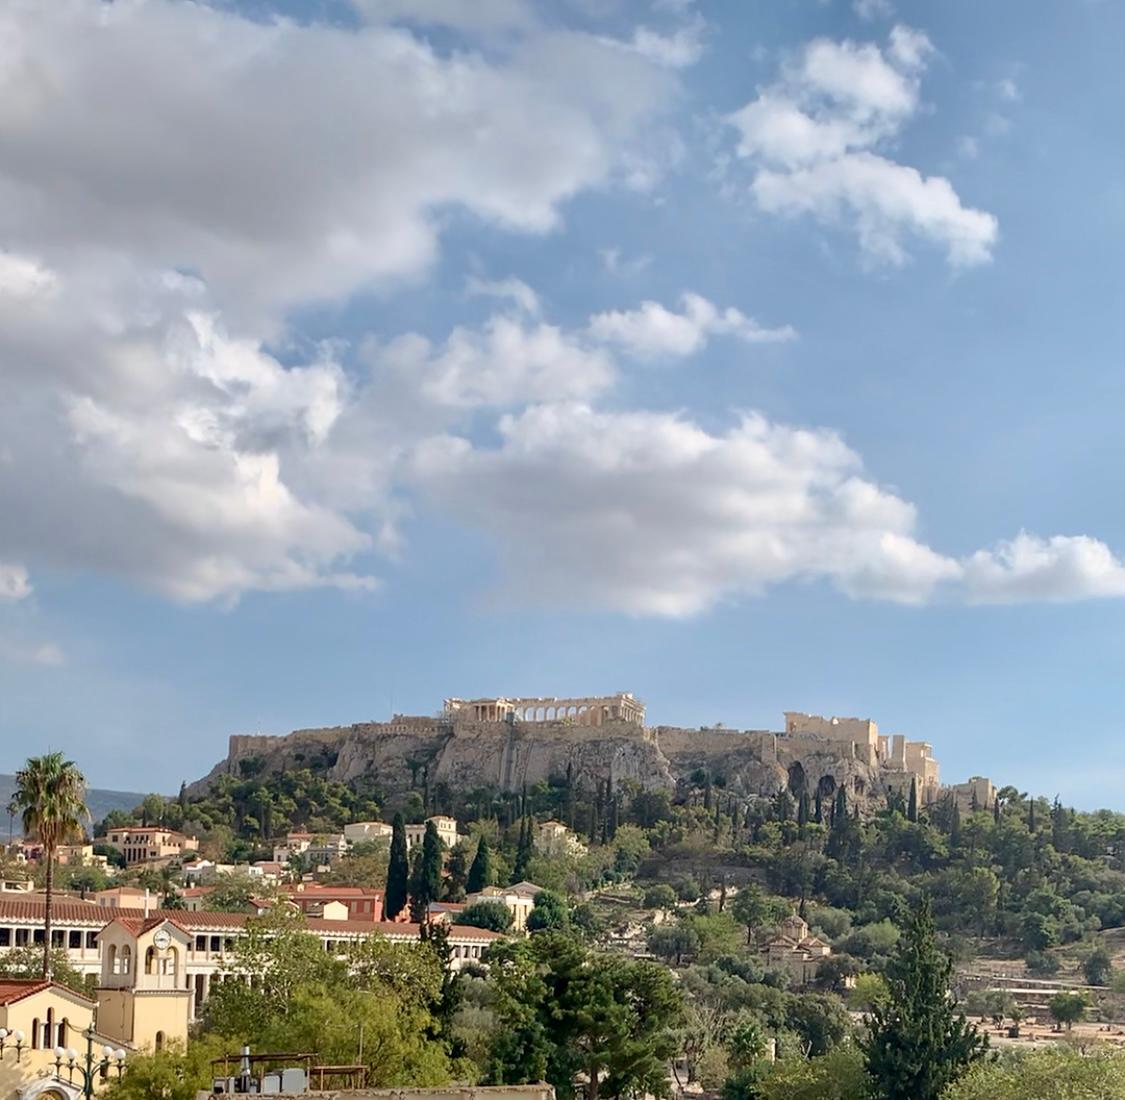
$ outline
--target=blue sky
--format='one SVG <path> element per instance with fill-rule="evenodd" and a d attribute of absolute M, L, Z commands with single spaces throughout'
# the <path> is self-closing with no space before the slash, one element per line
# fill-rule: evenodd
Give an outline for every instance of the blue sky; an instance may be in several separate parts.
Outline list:
<path fill-rule="evenodd" d="M 445 695 L 638 693 L 654 723 L 778 728 L 784 709 L 874 717 L 885 731 L 931 740 L 950 782 L 977 773 L 1086 806 L 1120 807 L 1125 516 L 1122 510 L 1122 142 L 1121 7 L 1109 3 L 699 2 L 371 0 L 247 5 L 63 0 L 47 12 L 28 0 L 0 15 L 7 60 L 0 77 L 0 375 L 0 771 L 49 746 L 69 751 L 98 786 L 172 790 L 222 757 L 227 735 L 434 712 Z"/>

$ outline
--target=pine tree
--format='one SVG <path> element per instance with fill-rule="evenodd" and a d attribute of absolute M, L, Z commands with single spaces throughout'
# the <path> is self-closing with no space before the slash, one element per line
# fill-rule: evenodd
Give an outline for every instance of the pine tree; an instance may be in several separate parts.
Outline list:
<path fill-rule="evenodd" d="M 423 922 L 428 915 L 430 904 L 440 898 L 442 865 L 442 844 L 433 821 L 427 821 L 420 850 L 415 860 L 410 882 L 411 908 L 412 918 L 417 922 Z"/>
<path fill-rule="evenodd" d="M 481 835 L 474 858 L 470 866 L 466 883 L 466 892 L 474 895 L 492 884 L 493 874 L 490 849 L 485 837 Z"/>
<path fill-rule="evenodd" d="M 888 998 L 875 1004 L 868 1022 L 868 1037 L 861 1043 L 868 1072 L 880 1100 L 937 1100 L 947 1087 L 987 1051 L 988 1041 L 961 1014 L 948 995 L 952 967 L 949 958 L 937 949 L 930 899 L 924 895 L 886 970 Z"/>
<path fill-rule="evenodd" d="M 916 777 L 912 777 L 908 806 L 907 818 L 910 822 L 917 823 L 918 819 L 918 800 L 917 781 Z"/>
<path fill-rule="evenodd" d="M 395 813 L 392 824 L 392 837 L 390 849 L 384 905 L 384 913 L 387 920 L 394 920 L 406 905 L 408 900 L 410 871 L 408 862 L 405 823 L 401 813 Z"/>

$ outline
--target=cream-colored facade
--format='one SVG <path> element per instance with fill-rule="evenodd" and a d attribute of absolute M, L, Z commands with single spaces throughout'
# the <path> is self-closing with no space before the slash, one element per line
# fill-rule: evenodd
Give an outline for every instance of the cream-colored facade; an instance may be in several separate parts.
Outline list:
<path fill-rule="evenodd" d="M 542 891 L 541 887 L 529 882 L 521 882 L 509 887 L 489 886 L 478 892 L 466 895 L 465 906 L 483 902 L 502 902 L 513 915 L 512 931 L 525 931 L 528 917 L 533 909 L 536 895 Z M 465 926 L 455 926 L 460 929 Z"/>
<path fill-rule="evenodd" d="M 97 838 L 97 842 L 108 845 L 123 853 L 127 865 L 164 861 L 179 858 L 186 852 L 198 851 L 198 840 L 173 830 L 154 827 L 131 826 L 108 830 L 105 837 Z"/>
<path fill-rule="evenodd" d="M 643 703 L 627 691 L 608 696 L 563 698 L 551 697 L 500 697 L 466 700 L 455 697 L 444 700 L 444 714 L 451 718 L 465 717 L 474 722 L 491 722 L 517 720 L 525 722 L 546 721 L 568 721 L 585 726 L 597 726 L 611 722 L 625 722 L 644 726 L 646 711 Z"/>
<path fill-rule="evenodd" d="M 427 823 L 433 822 L 439 838 L 447 848 L 452 848 L 459 842 L 458 824 L 455 818 L 444 815 L 433 815 L 420 824 L 408 824 L 404 827 L 408 852 L 420 844 L 424 838 Z M 378 821 L 364 821 L 345 825 L 343 836 L 351 844 L 373 841 L 389 841 L 393 833 L 393 825 Z"/>
<path fill-rule="evenodd" d="M 776 936 L 765 944 L 762 950 L 766 967 L 785 970 L 798 985 L 805 985 L 814 980 L 823 960 L 831 955 L 831 946 L 810 933 L 808 924 L 797 915 L 791 915 L 781 922 Z"/>
<path fill-rule="evenodd" d="M 578 856 L 584 855 L 588 850 L 586 845 L 564 824 L 557 821 L 551 820 L 538 825 L 535 832 L 534 845 L 537 851 L 551 858 Z"/>
<path fill-rule="evenodd" d="M 979 810 L 992 810 L 996 799 L 997 790 L 991 780 L 987 777 L 973 776 L 967 782 L 951 785 L 948 789 L 961 813 L 966 814 Z"/>
<path fill-rule="evenodd" d="M 74 1052 L 83 1060 L 86 1053 L 86 1032 L 95 1019 L 96 1002 L 61 985 L 32 979 L 0 979 L 0 1027 L 3 1031 L 0 1048 L 0 1100 L 77 1100 L 81 1093 L 80 1084 L 67 1069 L 68 1055 L 64 1054 L 59 1067 L 55 1047 Z M 105 1045 L 117 1048 L 118 1044 L 99 1030 L 95 1033 L 94 1054 L 100 1061 Z M 99 1090 L 104 1083 L 99 1075 L 94 1084 Z"/>

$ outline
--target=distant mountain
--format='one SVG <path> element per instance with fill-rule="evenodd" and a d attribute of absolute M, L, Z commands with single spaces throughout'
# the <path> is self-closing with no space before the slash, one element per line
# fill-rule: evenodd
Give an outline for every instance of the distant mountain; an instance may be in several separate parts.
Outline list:
<path fill-rule="evenodd" d="M 86 801 L 94 824 L 100 821 L 112 810 L 130 811 L 140 804 L 145 795 L 141 793 L 90 788 L 87 792 Z M 7 841 L 7 808 L 15 792 L 15 776 L 8 774 L 0 774 L 0 839 Z M 16 834 L 20 833 L 20 824 L 17 818 L 15 825 Z"/>

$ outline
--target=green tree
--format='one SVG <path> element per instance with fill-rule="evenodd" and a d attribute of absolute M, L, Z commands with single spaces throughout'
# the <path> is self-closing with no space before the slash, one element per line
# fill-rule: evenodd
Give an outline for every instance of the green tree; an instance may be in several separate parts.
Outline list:
<path fill-rule="evenodd" d="M 251 909 L 251 900 L 260 888 L 248 875 L 232 873 L 220 876 L 211 892 L 207 897 L 207 909 L 222 912 L 245 913 Z"/>
<path fill-rule="evenodd" d="M 660 1098 L 668 1095 L 668 1063 L 678 1046 L 675 1031 L 682 1009 L 681 995 L 669 970 L 658 964 L 592 952 L 566 935 L 544 934 L 518 944 L 501 946 L 490 953 L 490 980 L 494 986 L 499 1027 L 497 1053 L 506 1057 L 493 1059 L 492 1074 L 498 1084 L 533 1081 L 540 1065 L 562 1099 L 572 1100 L 579 1077 L 584 1077 L 585 1100 L 647 1093 Z M 510 1059 L 512 1051 L 527 1047 L 527 1039 L 533 1040 L 529 1058 Z M 518 1042 L 512 1043 L 511 1033 L 518 1033 Z"/>
<path fill-rule="evenodd" d="M 52 962 L 51 944 L 54 879 L 57 850 L 59 846 L 84 836 L 84 828 L 90 817 L 85 801 L 85 780 L 74 763 L 65 759 L 62 753 L 56 752 L 28 759 L 24 767 L 16 773 L 15 791 L 11 804 L 14 813 L 20 815 L 25 836 L 35 838 L 42 846 L 45 865 L 45 895 L 44 934 L 41 973 L 44 980 L 51 978 Z"/>
<path fill-rule="evenodd" d="M 648 886 L 643 894 L 642 905 L 647 909 L 655 909 L 667 912 L 675 909 L 677 901 L 676 894 L 672 887 L 664 883 Z"/>
<path fill-rule="evenodd" d="M 470 894 L 478 893 L 493 883 L 493 874 L 490 849 L 486 838 L 482 835 L 479 839 L 476 852 L 470 866 L 466 883 L 466 892 Z"/>
<path fill-rule="evenodd" d="M 500 901 L 481 901 L 468 906 L 455 916 L 454 924 L 473 926 L 499 932 L 505 932 L 512 926 L 513 914 L 506 904 Z"/>
<path fill-rule="evenodd" d="M 385 920 L 394 920 L 407 904 L 409 893 L 409 884 L 410 870 L 408 860 L 404 817 L 401 813 L 396 813 L 392 822 L 392 833 L 384 905 Z"/>
<path fill-rule="evenodd" d="M 1068 1100 L 1125 1100 L 1125 1053 L 1118 1051 L 1100 1051 L 1094 1056 L 1069 1049 L 1050 1049 L 1026 1052 L 1019 1058 L 978 1063 L 948 1091 L 943 1100 L 1037 1100 L 1041 1098 L 1056 1098 Z"/>
<path fill-rule="evenodd" d="M 542 890 L 535 896 L 533 908 L 526 921 L 526 927 L 529 932 L 554 931 L 564 929 L 569 924 L 569 913 L 565 899 L 553 891 Z"/>
<path fill-rule="evenodd" d="M 667 923 L 657 926 L 650 931 L 647 938 L 647 944 L 649 951 L 661 958 L 674 961 L 676 966 L 681 966 L 684 956 L 693 956 L 698 952 L 700 943 L 698 934 L 691 924 L 685 921 L 678 921 L 674 923 Z"/>
<path fill-rule="evenodd" d="M 1065 1026 L 1066 1030 L 1070 1031 L 1074 1023 L 1081 1021 L 1084 1016 L 1087 1005 L 1085 998 L 1082 994 L 1062 991 L 1052 996 L 1048 1002 L 1048 1011 L 1058 1026 Z"/>
<path fill-rule="evenodd" d="M 768 896 L 758 884 L 752 882 L 742 887 L 733 899 L 730 912 L 736 921 L 747 928 L 747 945 L 752 944 L 755 930 L 765 925 L 775 923 L 783 917 L 786 910 L 785 903 L 780 899 Z"/>
<path fill-rule="evenodd" d="M 968 1023 L 949 996 L 950 960 L 937 949 L 931 906 L 927 896 L 923 896 L 887 970 L 888 997 L 874 1003 L 869 1020 L 869 1033 L 863 1044 L 868 1073 L 881 1100 L 934 1100 L 987 1050 L 987 1039 Z"/>
<path fill-rule="evenodd" d="M 918 823 L 918 796 L 917 781 L 916 777 L 912 777 L 909 796 L 907 816 L 909 821 L 914 823 Z"/>
<path fill-rule="evenodd" d="M 1113 977 L 1112 957 L 1103 945 L 1099 945 L 1087 957 L 1083 964 L 1083 971 L 1088 984 L 1101 986 L 1110 985 Z"/>
<path fill-rule="evenodd" d="M 418 922 L 425 920 L 431 902 L 439 900 L 441 888 L 442 858 L 442 843 L 437 833 L 435 824 L 431 821 L 427 821 L 419 854 L 416 858 L 410 882 L 411 913 L 412 919 Z"/>

